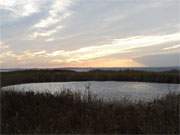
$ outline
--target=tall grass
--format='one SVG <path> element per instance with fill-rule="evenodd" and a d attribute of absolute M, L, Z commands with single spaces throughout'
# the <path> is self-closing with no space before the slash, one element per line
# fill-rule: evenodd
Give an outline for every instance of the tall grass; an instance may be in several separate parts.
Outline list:
<path fill-rule="evenodd" d="M 148 102 L 138 101 L 140 102 L 132 102 L 127 99 L 123 101 L 106 102 L 101 99 L 97 98 L 92 94 L 88 91 L 84 94 L 71 92 L 70 90 L 63 91 L 59 93 L 54 94 L 46 93 L 22 92 L 16 92 L 15 90 L 11 90 L 5 91 L 1 90 L 1 104 L 2 112 L 1 126 L 2 130 L 1 133 L 13 134 L 17 134 L 19 133 L 23 134 L 28 133 L 32 134 L 34 133 L 39 134 L 52 133 L 56 134 L 63 133 L 67 133 L 71 134 L 76 133 L 80 134 L 101 133 L 105 133 L 110 134 L 114 133 L 121 134 L 121 133 L 126 134 L 180 134 L 179 125 L 179 117 L 180 95 L 172 93 L 170 93 L 164 97 Z"/>

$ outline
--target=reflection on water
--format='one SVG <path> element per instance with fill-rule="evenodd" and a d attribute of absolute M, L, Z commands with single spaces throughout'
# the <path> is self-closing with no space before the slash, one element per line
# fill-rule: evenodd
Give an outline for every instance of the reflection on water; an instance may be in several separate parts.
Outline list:
<path fill-rule="evenodd" d="M 167 84 L 153 83 L 133 82 L 123 82 L 107 81 L 103 82 L 93 81 L 88 81 L 84 82 L 68 82 L 48 83 L 36 83 L 17 85 L 5 87 L 3 88 L 5 89 L 10 88 L 14 88 L 19 91 L 30 91 L 28 90 L 42 92 L 48 91 L 53 93 L 59 91 L 60 91 L 65 88 L 66 89 L 70 89 L 73 91 L 79 91 L 83 93 L 88 87 L 90 87 L 90 91 L 94 94 L 101 98 L 107 99 L 111 99 L 120 100 L 124 97 L 127 97 L 133 100 L 139 100 L 139 99 L 147 101 L 164 95 L 170 92 L 176 92 L 180 93 L 180 84 Z"/>

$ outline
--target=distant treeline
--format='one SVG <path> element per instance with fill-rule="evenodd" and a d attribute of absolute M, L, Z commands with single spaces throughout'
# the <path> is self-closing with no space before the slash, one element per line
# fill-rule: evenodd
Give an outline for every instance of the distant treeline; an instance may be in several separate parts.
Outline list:
<path fill-rule="evenodd" d="M 1 77 L 1 86 L 5 86 L 9 85 L 25 83 L 42 82 L 51 82 L 72 81 L 133 81 L 148 82 L 169 83 L 180 83 L 180 74 L 178 70 L 167 71 L 163 72 L 157 72 L 137 71 L 130 70 L 120 71 L 110 71 L 94 70 L 86 72 L 79 72 L 68 70 L 51 70 L 45 69 L 47 70 L 26 70 L 22 71 L 2 72 L 0 73 Z"/>
<path fill-rule="evenodd" d="M 86 94 L 74 93 L 67 90 L 61 92 L 54 95 L 47 93 L 22 92 L 18 92 L 14 89 L 10 89 L 7 91 L 0 90 L 1 92 L 1 130 L 0 134 L 61 134 L 59 133 L 66 134 L 64 133 L 73 134 L 163 134 L 180 134 L 179 117 L 179 112 L 180 95 L 170 93 L 164 97 L 155 100 L 150 102 L 131 102 L 126 98 L 121 101 L 105 102 L 101 99 L 98 99 L 88 91 Z"/>

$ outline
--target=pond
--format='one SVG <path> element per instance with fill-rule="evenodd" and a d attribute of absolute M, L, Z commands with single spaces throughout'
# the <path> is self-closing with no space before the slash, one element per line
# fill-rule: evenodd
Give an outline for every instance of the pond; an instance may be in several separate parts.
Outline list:
<path fill-rule="evenodd" d="M 180 93 L 180 84 L 170 84 L 154 83 L 134 82 L 126 82 L 106 81 L 85 81 L 81 82 L 60 82 L 40 83 L 33 83 L 25 84 L 15 85 L 4 87 L 3 88 L 4 90 L 8 90 L 9 88 L 13 88 L 17 90 L 18 91 L 30 91 L 41 92 L 45 92 L 49 91 L 49 92 L 53 93 L 61 91 L 65 89 L 70 89 L 73 91 L 80 92 L 82 93 L 87 92 L 87 88 L 89 88 L 90 92 L 93 94 L 97 95 L 97 97 L 102 98 L 106 100 L 120 100 L 125 97 L 130 99 L 131 100 L 142 100 L 147 101 L 151 100 L 155 98 L 158 98 L 170 92 Z"/>

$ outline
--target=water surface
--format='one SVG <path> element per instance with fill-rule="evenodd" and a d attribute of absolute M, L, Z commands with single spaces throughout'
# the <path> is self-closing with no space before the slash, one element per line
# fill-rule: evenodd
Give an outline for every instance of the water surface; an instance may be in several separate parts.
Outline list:
<path fill-rule="evenodd" d="M 154 83 L 134 82 L 126 82 L 106 81 L 102 82 L 94 81 L 85 81 L 81 82 L 65 82 L 37 83 L 33 83 L 16 85 L 4 87 L 3 89 L 7 90 L 9 88 L 13 88 L 17 90 L 18 91 L 29 91 L 42 92 L 46 92 L 48 91 L 52 93 L 58 92 L 63 90 L 64 89 L 70 89 L 73 91 L 79 92 L 83 93 L 87 91 L 87 87 L 92 92 L 90 93 L 97 95 L 98 97 L 110 100 L 120 100 L 125 97 L 126 97 L 132 100 L 141 100 L 148 101 L 157 98 L 166 94 L 170 92 L 173 92 L 180 93 L 180 84 L 170 84 Z"/>

